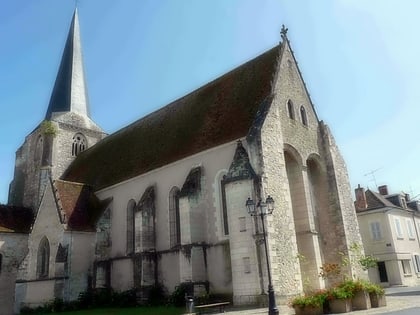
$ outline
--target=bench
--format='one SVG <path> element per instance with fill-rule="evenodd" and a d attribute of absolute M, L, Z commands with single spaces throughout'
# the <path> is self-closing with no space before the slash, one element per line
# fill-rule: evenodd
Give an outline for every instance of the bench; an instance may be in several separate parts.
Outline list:
<path fill-rule="evenodd" d="M 224 313 L 225 311 L 225 306 L 229 305 L 231 303 L 229 302 L 217 302 L 219 303 L 214 303 L 210 304 L 202 305 L 195 306 L 195 310 L 196 310 L 198 314 L 203 314 L 203 310 L 204 311 L 208 309 L 218 308 L 220 313 Z"/>

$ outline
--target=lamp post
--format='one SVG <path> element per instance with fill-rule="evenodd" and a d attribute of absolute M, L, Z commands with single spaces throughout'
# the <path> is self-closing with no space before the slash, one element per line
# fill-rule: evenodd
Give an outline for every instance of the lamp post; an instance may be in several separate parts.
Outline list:
<path fill-rule="evenodd" d="M 264 216 L 271 215 L 274 209 L 274 201 L 272 197 L 268 196 L 265 202 L 261 201 L 261 200 L 255 205 L 254 201 L 249 197 L 246 202 L 246 206 L 248 213 L 252 216 L 260 216 L 262 224 L 265 250 L 267 267 L 268 279 L 268 288 L 269 310 L 269 315 L 278 315 L 279 313 L 276 305 L 275 296 L 274 290 L 272 285 L 271 272 L 269 260 L 268 256 L 267 241 L 265 227 Z"/>

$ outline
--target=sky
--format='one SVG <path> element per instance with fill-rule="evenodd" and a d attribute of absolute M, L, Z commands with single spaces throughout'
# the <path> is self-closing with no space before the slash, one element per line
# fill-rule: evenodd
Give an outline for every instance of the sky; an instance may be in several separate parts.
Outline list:
<path fill-rule="evenodd" d="M 420 117 L 420 43 L 418 39 L 420 2 L 416 0 L 191 0 L 78 0 L 78 6 L 82 45 L 92 119 L 108 133 L 112 133 L 147 114 L 190 92 L 278 44 L 282 24 L 287 25 L 289 39 L 319 118 L 329 125 L 347 165 L 352 189 L 359 185 L 372 189 L 386 183 L 393 194 L 402 191 L 420 197 L 420 178 L 416 164 L 420 153 L 418 122 Z M 23 144 L 25 138 L 44 118 L 75 6 L 76 0 L 0 0 L 0 203 L 7 203 L 9 184 L 13 177 L 16 150 Z"/>

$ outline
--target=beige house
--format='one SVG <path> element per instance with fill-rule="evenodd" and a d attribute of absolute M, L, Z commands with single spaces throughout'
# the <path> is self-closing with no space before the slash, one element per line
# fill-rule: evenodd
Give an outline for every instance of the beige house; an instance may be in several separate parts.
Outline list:
<path fill-rule="evenodd" d="M 325 284 L 318 274 L 322 264 L 341 261 L 340 252 L 349 255 L 349 245 L 361 242 L 345 164 L 327 126 L 318 119 L 284 29 L 280 44 L 200 88 L 111 135 L 107 136 L 90 118 L 83 68 L 77 12 L 75 12 L 58 74 L 45 119 L 26 139 L 16 156 L 15 176 L 10 189 L 9 204 L 32 209 L 35 218 L 27 235 L 28 246 L 22 262 L 11 266 L 17 270 L 15 297 L 10 296 L 18 309 L 23 305 L 33 306 L 57 297 L 67 300 L 74 300 L 80 292 L 103 287 L 121 291 L 135 288 L 141 294 L 160 282 L 170 294 L 180 283 L 191 283 L 195 293 L 225 294 L 231 296 L 235 304 L 254 304 L 266 299 L 268 281 L 261 222 L 247 214 L 245 204 L 247 199 L 264 200 L 270 195 L 275 200 L 275 210 L 266 220 L 269 262 L 271 266 L 274 289 L 280 303 L 285 303 L 289 297 L 310 288 L 323 288 Z M 348 268 L 346 274 L 357 276 L 359 271 Z"/>
<path fill-rule="evenodd" d="M 369 277 L 371 281 L 385 285 L 406 285 L 411 286 L 420 284 L 420 206 L 418 200 L 411 200 L 408 194 L 403 193 L 389 194 L 387 186 L 379 186 L 379 193 L 369 190 L 366 191 L 359 186 L 355 191 L 356 195 L 356 200 L 355 205 L 360 229 L 366 254 L 371 255 L 378 259 L 378 268 L 369 269 Z"/>

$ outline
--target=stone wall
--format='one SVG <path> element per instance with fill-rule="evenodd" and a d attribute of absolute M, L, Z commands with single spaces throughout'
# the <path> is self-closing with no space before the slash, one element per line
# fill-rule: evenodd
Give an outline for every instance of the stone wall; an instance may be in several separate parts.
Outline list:
<path fill-rule="evenodd" d="M 12 233 L 0 233 L 0 253 L 1 257 L 0 268 L 0 314 L 5 315 L 10 315 L 14 313 L 15 289 L 15 283 L 19 264 L 21 263 L 27 252 L 28 238 L 28 234 Z"/>

